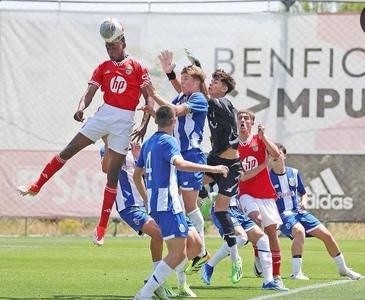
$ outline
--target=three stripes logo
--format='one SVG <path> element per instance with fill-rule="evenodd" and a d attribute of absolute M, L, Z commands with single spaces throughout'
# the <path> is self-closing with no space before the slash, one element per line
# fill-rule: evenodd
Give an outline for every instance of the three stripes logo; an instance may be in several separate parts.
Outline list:
<path fill-rule="evenodd" d="M 351 210 L 353 207 L 353 198 L 345 196 L 345 194 L 337 180 L 330 168 L 328 168 L 320 172 L 320 176 L 315 178 L 310 181 L 309 186 L 305 187 L 307 192 L 308 198 L 308 209 L 319 209 L 328 210 L 332 209 L 337 210 Z"/>

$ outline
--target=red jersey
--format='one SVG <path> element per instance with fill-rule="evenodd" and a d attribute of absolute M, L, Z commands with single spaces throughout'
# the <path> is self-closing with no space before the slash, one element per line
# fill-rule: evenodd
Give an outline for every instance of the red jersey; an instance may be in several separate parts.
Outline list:
<path fill-rule="evenodd" d="M 127 110 L 135 111 L 142 93 L 140 87 L 143 82 L 150 77 L 148 69 L 138 61 L 129 56 L 122 61 L 123 62 L 106 61 L 99 65 L 94 71 L 92 77 L 89 82 L 89 84 L 93 84 L 101 87 L 101 91 L 104 92 L 103 99 L 106 104 L 119 108 Z"/>
<path fill-rule="evenodd" d="M 243 165 L 243 172 L 251 170 L 256 168 L 260 165 L 265 162 L 266 146 L 258 134 L 250 136 L 247 142 L 240 141 L 238 147 L 239 155 Z M 276 199 L 276 195 L 275 190 L 271 182 L 269 175 L 269 171 L 267 167 L 254 177 L 244 182 L 242 181 L 239 182 L 239 197 L 244 194 L 248 194 L 254 198 L 272 198 Z"/>

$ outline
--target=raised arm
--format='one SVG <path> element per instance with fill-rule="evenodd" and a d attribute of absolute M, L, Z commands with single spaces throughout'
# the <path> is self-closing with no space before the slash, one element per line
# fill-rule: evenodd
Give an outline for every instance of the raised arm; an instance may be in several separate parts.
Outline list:
<path fill-rule="evenodd" d="M 258 133 L 265 145 L 269 154 L 275 159 L 279 158 L 280 154 L 278 147 L 275 144 L 275 143 L 270 140 L 265 134 L 265 127 L 264 125 L 260 123 L 258 126 Z"/>
<path fill-rule="evenodd" d="M 176 116 L 178 116 L 186 114 L 190 112 L 190 107 L 189 105 L 185 103 L 181 105 L 175 105 L 161 97 L 160 95 L 156 94 L 155 89 L 151 80 L 147 80 L 143 83 L 143 87 L 147 89 L 146 90 L 151 98 L 160 106 L 164 105 L 169 106 L 175 110 Z"/>
<path fill-rule="evenodd" d="M 180 83 L 177 78 L 174 69 L 177 65 L 171 61 L 173 61 L 173 53 L 167 50 L 165 50 L 161 52 L 161 53 L 158 57 L 161 63 L 161 65 L 169 80 L 176 92 L 180 93 L 181 92 L 181 88 Z"/>

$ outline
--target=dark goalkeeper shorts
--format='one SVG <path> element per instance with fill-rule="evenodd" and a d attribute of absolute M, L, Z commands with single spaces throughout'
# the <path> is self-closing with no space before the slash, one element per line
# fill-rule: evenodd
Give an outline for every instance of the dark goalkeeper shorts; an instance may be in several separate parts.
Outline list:
<path fill-rule="evenodd" d="M 226 178 L 221 174 L 218 174 L 207 172 L 204 174 L 214 179 L 214 184 L 217 184 L 218 188 L 218 192 L 223 195 L 231 197 L 237 194 L 238 190 L 238 183 L 239 183 L 242 171 L 242 167 L 241 162 L 239 158 L 231 159 L 226 159 L 215 156 L 208 155 L 207 164 L 213 166 L 220 165 L 224 165 L 229 168 L 229 172 Z"/>

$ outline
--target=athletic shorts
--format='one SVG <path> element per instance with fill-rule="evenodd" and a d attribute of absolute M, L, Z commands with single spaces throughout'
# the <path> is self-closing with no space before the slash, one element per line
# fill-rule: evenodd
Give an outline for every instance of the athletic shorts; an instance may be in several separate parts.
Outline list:
<path fill-rule="evenodd" d="M 140 234 L 142 228 L 145 223 L 151 218 L 146 212 L 145 207 L 133 206 L 129 206 L 131 207 L 127 207 L 121 211 L 118 212 L 122 220 L 128 224 L 133 229 Z"/>
<path fill-rule="evenodd" d="M 135 121 L 135 111 L 120 109 L 104 103 L 95 114 L 93 117 L 89 117 L 86 122 L 80 130 L 80 133 L 87 137 L 95 143 L 99 139 L 108 133 L 108 148 L 118 153 L 125 155 L 127 154 L 128 148 L 131 141 L 130 133 L 131 135 Z"/>
<path fill-rule="evenodd" d="M 306 237 L 311 237 L 310 232 L 316 229 L 323 224 L 315 217 L 310 213 L 305 211 L 297 212 L 287 211 L 280 214 L 283 223 L 280 228 L 281 232 L 286 236 L 293 240 L 292 232 L 292 228 L 298 223 L 300 223 L 304 228 L 306 233 Z"/>
<path fill-rule="evenodd" d="M 191 230 L 195 229 L 195 227 L 191 220 L 185 215 L 187 225 L 189 230 Z"/>
<path fill-rule="evenodd" d="M 245 231 L 246 232 L 250 230 L 255 226 L 257 226 L 256 223 L 242 213 L 237 206 L 229 206 L 228 208 L 228 212 L 231 218 L 234 227 L 241 226 Z M 219 232 L 219 233 L 223 238 L 223 229 L 219 221 L 216 217 L 214 213 L 214 207 L 212 207 L 211 212 L 212 219 Z"/>
<path fill-rule="evenodd" d="M 245 194 L 240 196 L 239 202 L 243 211 L 247 217 L 250 213 L 257 210 L 260 214 L 262 219 L 262 227 L 266 227 L 273 224 L 276 224 L 278 228 L 282 223 L 274 198 L 260 199 L 254 198 L 247 194 Z"/>
<path fill-rule="evenodd" d="M 242 166 L 239 158 L 233 159 L 226 159 L 215 156 L 209 155 L 207 159 L 207 164 L 211 166 L 221 165 L 225 165 L 229 168 L 229 172 L 226 178 L 221 174 L 206 172 L 205 174 L 213 179 L 214 181 L 211 185 L 217 184 L 218 188 L 218 193 L 226 196 L 231 197 L 237 194 L 238 190 L 238 183 L 239 183 L 242 171 Z"/>
<path fill-rule="evenodd" d="M 174 238 L 182 237 L 186 238 L 188 234 L 189 229 L 186 220 L 186 215 L 182 212 L 173 215 L 172 211 L 161 211 L 159 212 L 151 212 L 151 216 L 156 222 L 160 228 L 161 233 L 164 240 L 168 240 Z"/>
<path fill-rule="evenodd" d="M 179 187 L 183 190 L 201 190 L 203 185 L 203 180 L 204 172 L 193 172 L 177 171 L 178 183 Z M 202 150 L 198 148 L 194 148 L 180 153 L 185 160 L 199 164 L 206 164 L 206 156 Z"/>

